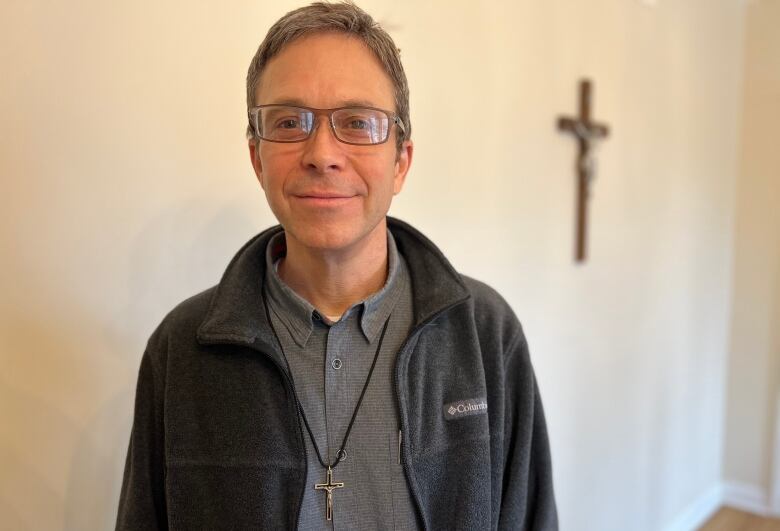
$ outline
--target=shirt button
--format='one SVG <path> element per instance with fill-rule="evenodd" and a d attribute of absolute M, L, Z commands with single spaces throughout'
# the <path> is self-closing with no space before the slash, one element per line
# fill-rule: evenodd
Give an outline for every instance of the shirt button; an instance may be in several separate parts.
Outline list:
<path fill-rule="evenodd" d="M 332 364 L 333 369 L 338 370 L 342 367 L 342 362 L 340 359 L 336 358 L 337 359 L 332 360 L 331 366 Z"/>

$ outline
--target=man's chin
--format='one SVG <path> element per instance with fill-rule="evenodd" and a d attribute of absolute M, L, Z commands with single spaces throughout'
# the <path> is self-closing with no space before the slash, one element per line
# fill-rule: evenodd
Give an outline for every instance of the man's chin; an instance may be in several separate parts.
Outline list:
<path fill-rule="evenodd" d="M 309 249 L 325 252 L 342 251 L 351 248 L 361 241 L 361 235 L 347 231 L 331 231 L 326 229 L 304 234 L 297 240 L 305 247 Z"/>
<path fill-rule="evenodd" d="M 294 238 L 299 245 L 311 250 L 323 252 L 331 252 L 346 251 L 354 248 L 364 242 L 368 241 L 376 226 L 371 228 L 363 227 L 354 222 L 350 223 L 322 223 L 315 226 L 300 227 L 292 226 L 287 232 L 289 237 Z"/>

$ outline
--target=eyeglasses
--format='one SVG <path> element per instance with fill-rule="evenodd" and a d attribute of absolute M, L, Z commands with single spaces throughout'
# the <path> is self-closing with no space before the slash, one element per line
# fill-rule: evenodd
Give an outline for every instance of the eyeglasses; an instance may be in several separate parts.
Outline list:
<path fill-rule="evenodd" d="M 320 114 L 326 115 L 335 137 L 343 143 L 357 145 L 369 145 L 382 144 L 388 140 L 391 127 L 395 123 L 403 134 L 405 130 L 402 120 L 394 113 L 380 109 L 368 107 L 346 107 L 331 109 L 319 109 L 275 104 L 252 107 L 248 112 L 250 126 L 253 132 L 258 138 L 273 142 L 291 143 L 305 141 L 313 132 L 317 124 L 315 117 Z"/>

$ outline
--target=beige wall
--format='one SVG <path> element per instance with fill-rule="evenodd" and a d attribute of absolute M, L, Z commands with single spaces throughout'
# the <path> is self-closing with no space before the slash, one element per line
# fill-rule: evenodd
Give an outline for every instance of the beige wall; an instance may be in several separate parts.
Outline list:
<path fill-rule="evenodd" d="M 725 456 L 725 478 L 757 504 L 767 508 L 772 492 L 772 469 L 780 465 L 780 440 L 775 437 L 780 410 L 780 158 L 778 126 L 780 122 L 780 5 L 777 0 L 750 3 L 747 13 L 742 131 L 742 150 L 737 200 L 733 308 L 729 370 L 727 440 Z M 780 514 L 780 483 L 775 488 L 775 511 Z"/>
<path fill-rule="evenodd" d="M 391 212 L 415 224 L 441 246 L 458 268 L 497 287 L 507 298 L 525 324 L 548 415 L 562 529 L 604 531 L 682 529 L 710 506 L 721 475 L 740 97 L 743 6 L 735 0 L 662 0 L 653 8 L 638 0 L 411 1 L 367 0 L 360 4 L 386 24 L 401 47 L 411 84 L 416 150 L 413 169 Z M 0 528 L 94 530 L 112 527 L 129 431 L 138 361 L 149 333 L 174 303 L 216 282 L 232 254 L 249 237 L 274 221 L 250 169 L 245 143 L 243 85 L 246 66 L 269 23 L 300 2 L 241 1 L 224 4 L 183 2 L 25 1 L 0 6 L 0 135 L 2 273 L 0 285 Z M 583 266 L 573 265 L 574 141 L 555 132 L 555 116 L 576 111 L 576 81 L 585 74 L 595 79 L 594 115 L 613 126 L 611 138 L 601 146 L 591 211 L 590 261 Z"/>

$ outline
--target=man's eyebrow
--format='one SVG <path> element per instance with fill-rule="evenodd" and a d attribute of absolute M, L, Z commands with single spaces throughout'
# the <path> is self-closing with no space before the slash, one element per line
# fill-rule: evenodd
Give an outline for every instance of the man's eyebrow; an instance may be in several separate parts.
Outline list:
<path fill-rule="evenodd" d="M 354 100 L 349 100 L 343 101 L 341 106 L 348 107 L 378 107 L 375 103 L 368 100 L 352 99 Z"/>
<path fill-rule="evenodd" d="M 340 104 L 332 108 L 351 107 L 378 107 L 375 103 L 368 100 L 356 99 L 348 99 L 340 102 Z M 285 99 L 274 100 L 268 104 L 281 105 L 287 105 L 301 107 L 310 107 L 303 100 L 295 98 L 283 98 Z"/>

